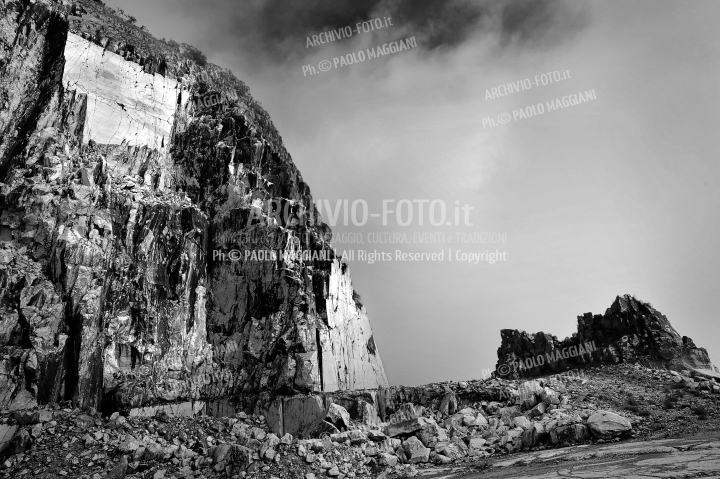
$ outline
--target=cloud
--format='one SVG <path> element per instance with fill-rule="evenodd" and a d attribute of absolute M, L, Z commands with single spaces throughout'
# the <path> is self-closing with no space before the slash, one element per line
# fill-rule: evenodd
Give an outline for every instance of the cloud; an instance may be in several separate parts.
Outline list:
<path fill-rule="evenodd" d="M 521 45 L 527 47 L 541 47 L 569 36 L 583 26 L 585 17 L 583 8 L 566 0 L 310 0 L 290 3 L 286 0 L 214 0 L 201 2 L 181 0 L 181 5 L 187 14 L 208 16 L 213 19 L 211 35 L 215 38 L 221 38 L 224 45 L 263 55 L 263 61 L 282 63 L 290 60 L 295 61 L 313 53 L 307 47 L 306 38 L 311 35 L 348 26 L 354 29 L 356 24 L 376 18 L 391 17 L 393 26 L 372 33 L 384 40 L 401 38 L 408 35 L 415 35 L 422 50 L 431 51 L 455 48 L 480 32 L 496 36 L 498 46 Z"/>

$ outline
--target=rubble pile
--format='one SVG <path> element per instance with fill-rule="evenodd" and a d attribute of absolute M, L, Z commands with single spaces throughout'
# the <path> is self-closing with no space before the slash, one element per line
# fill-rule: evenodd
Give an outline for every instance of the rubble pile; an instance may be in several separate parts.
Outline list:
<path fill-rule="evenodd" d="M 289 478 L 338 477 L 343 478 L 412 477 L 425 469 L 444 465 L 479 467 L 514 452 L 564 447 L 576 444 L 603 443 L 636 438 L 657 418 L 639 415 L 606 401 L 610 385 L 627 378 L 628 384 L 637 382 L 636 376 L 645 378 L 660 393 L 666 388 L 695 393 L 713 419 L 720 417 L 720 378 L 692 371 L 681 373 L 649 369 L 636 365 L 626 365 L 618 371 L 605 367 L 528 381 L 496 379 L 428 385 L 428 391 L 441 386 L 446 390 L 436 408 L 404 403 L 386 421 L 372 425 L 351 419 L 350 413 L 338 404 L 330 404 L 320 437 L 305 439 L 272 433 L 265 416 L 237 412 L 227 417 L 174 417 L 159 409 L 153 416 L 125 416 L 116 413 L 106 418 L 93 409 L 72 409 L 69 404 L 3 413 L 0 422 L 0 439 L 3 450 L 0 477 L 73 477 L 91 479 L 128 477 L 161 478 L 206 477 Z M 467 392 L 480 385 L 501 391 L 504 400 L 469 402 Z M 624 391 L 616 390 L 617 400 Z"/>

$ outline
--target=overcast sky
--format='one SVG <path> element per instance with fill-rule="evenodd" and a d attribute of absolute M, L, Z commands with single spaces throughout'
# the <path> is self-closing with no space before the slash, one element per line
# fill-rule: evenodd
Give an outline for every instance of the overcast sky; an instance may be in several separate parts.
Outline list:
<path fill-rule="evenodd" d="M 212 62 L 231 69 L 268 111 L 316 200 L 366 200 L 371 213 L 381 213 L 383 199 L 435 199 L 472 206 L 471 227 L 402 226 L 373 217 L 364 227 L 336 225 L 333 232 L 405 232 L 412 241 L 412 232 L 506 232 L 507 244 L 363 245 L 354 248 L 384 251 L 429 252 L 460 248 L 465 252 L 504 251 L 508 261 L 496 264 L 351 262 L 352 280 L 368 311 L 390 383 L 412 385 L 435 381 L 479 378 L 483 369 L 494 369 L 501 328 L 548 332 L 562 339 L 576 331 L 576 316 L 586 312 L 603 313 L 618 294 L 633 294 L 666 314 L 675 328 L 720 361 L 720 327 L 715 300 L 719 292 L 720 118 L 720 1 L 541 1 L 315 0 L 303 2 L 263 0 L 105 0 L 124 9 L 155 35 L 198 46 Z M 302 67 L 413 35 L 419 47 L 313 75 L 304 75 Z M 394 25 L 308 49 L 308 35 L 388 16 Z M 524 119 L 513 119 L 513 110 L 594 89 L 595 100 Z M 487 89 L 558 70 L 568 70 L 570 78 L 489 100 Z M 509 112 L 510 123 L 498 124 L 497 117 Z M 340 251 L 354 245 L 336 245 Z"/>

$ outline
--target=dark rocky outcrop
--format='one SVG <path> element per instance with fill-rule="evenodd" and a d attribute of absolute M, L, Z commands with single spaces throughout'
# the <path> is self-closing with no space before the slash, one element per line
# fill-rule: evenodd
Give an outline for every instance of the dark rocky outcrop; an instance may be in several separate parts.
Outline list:
<path fill-rule="evenodd" d="M 502 342 L 498 352 L 496 374 L 502 377 L 531 377 L 547 374 L 553 374 L 574 368 L 603 363 L 637 362 L 650 367 L 671 369 L 678 371 L 685 369 L 714 369 L 705 349 L 696 347 L 692 339 L 679 335 L 665 316 L 647 303 L 642 302 L 629 295 L 618 296 L 604 315 L 595 315 L 588 313 L 578 317 L 578 332 L 571 337 L 561 341 L 555 337 L 543 332 L 533 334 L 507 329 L 501 331 Z"/>
<path fill-rule="evenodd" d="M 16 2 L 4 2 L 0 7 L 0 153 L 0 178 L 5 177 L 10 170 L 26 152 L 30 136 L 39 130 L 51 126 L 54 119 L 53 111 L 57 109 L 62 93 L 63 53 L 68 31 L 68 21 L 61 8 L 48 2 Z"/>

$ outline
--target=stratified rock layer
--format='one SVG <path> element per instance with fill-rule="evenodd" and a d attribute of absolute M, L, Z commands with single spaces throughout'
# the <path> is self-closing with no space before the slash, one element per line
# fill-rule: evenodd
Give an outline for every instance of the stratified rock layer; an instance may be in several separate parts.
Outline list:
<path fill-rule="evenodd" d="M 665 316 L 648 304 L 640 301 L 629 295 L 617 298 L 604 315 L 594 315 L 587 313 L 578 317 L 578 331 L 573 337 L 560 341 L 554 336 L 541 332 L 533 334 L 507 329 L 501 331 L 502 342 L 498 352 L 497 374 L 502 377 L 532 377 L 544 374 L 552 374 L 574 368 L 603 363 L 637 362 L 651 367 L 664 368 L 680 371 L 684 369 L 714 369 L 706 350 L 695 346 L 690 338 L 678 334 Z"/>
<path fill-rule="evenodd" d="M 0 256 L 0 408 L 19 408 L 71 399 L 79 405 L 127 410 L 155 404 L 192 402 L 241 394 L 287 395 L 388 387 L 366 312 L 354 293 L 348 270 L 329 247 L 330 229 L 321 222 L 310 192 L 265 113 L 249 95 L 244 84 L 216 66 L 197 64 L 120 18 L 101 4 L 83 0 L 72 6 L 49 0 L 34 3 L 6 2 L 2 5 L 0 81 Z M 128 39 L 102 36 L 127 30 Z M 145 39 L 152 51 L 133 43 Z"/>

